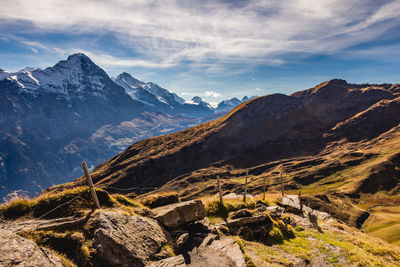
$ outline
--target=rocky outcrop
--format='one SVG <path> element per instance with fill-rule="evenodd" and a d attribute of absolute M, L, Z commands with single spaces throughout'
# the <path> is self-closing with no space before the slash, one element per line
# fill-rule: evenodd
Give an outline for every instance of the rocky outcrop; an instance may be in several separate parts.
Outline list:
<path fill-rule="evenodd" d="M 32 266 L 51 267 L 56 266 L 63 267 L 61 259 L 56 256 L 50 251 L 46 249 L 40 247 L 33 242 L 18 235 L 9 231 L 3 230 L 0 229 L 0 266 L 4 267 L 11 266 L 24 266 L 28 267 Z"/>
<path fill-rule="evenodd" d="M 199 200 L 194 200 L 172 204 L 154 209 L 153 211 L 156 213 L 155 219 L 164 225 L 168 227 L 176 227 L 180 225 L 202 219 L 204 218 L 206 214 L 204 204 Z"/>
<path fill-rule="evenodd" d="M 101 211 L 94 216 L 89 223 L 93 230 L 93 246 L 96 250 L 96 256 L 99 261 L 107 262 L 106 266 L 145 266 L 148 261 L 160 250 L 163 244 L 167 242 L 168 235 L 159 224 L 158 222 L 152 219 L 138 216 L 130 216 L 108 211 Z"/>
<path fill-rule="evenodd" d="M 281 200 L 278 204 L 283 207 L 288 211 L 290 211 L 294 213 L 299 213 L 300 215 L 303 211 L 303 206 L 298 195 L 285 195 L 287 196 L 283 196 Z"/>
<path fill-rule="evenodd" d="M 283 197 L 278 204 L 283 207 L 286 212 L 292 213 L 290 221 L 291 226 L 300 226 L 310 228 L 314 228 L 320 230 L 318 223 L 318 219 L 325 221 L 329 220 L 331 217 L 329 213 L 316 210 L 302 204 L 300 199 L 298 195 L 288 195 Z"/>
<path fill-rule="evenodd" d="M 150 264 L 149 267 L 169 267 L 194 266 L 221 267 L 221 266 L 228 267 L 244 267 L 246 266 L 244 258 L 239 246 L 232 238 L 224 237 L 219 240 L 211 239 L 206 238 L 204 242 L 197 248 L 189 252 L 183 256 L 182 254 L 171 258 L 166 259 Z"/>
<path fill-rule="evenodd" d="M 232 219 L 247 217 L 251 217 L 252 216 L 252 212 L 250 210 L 246 209 L 240 209 L 242 210 L 235 211 L 231 216 Z"/>

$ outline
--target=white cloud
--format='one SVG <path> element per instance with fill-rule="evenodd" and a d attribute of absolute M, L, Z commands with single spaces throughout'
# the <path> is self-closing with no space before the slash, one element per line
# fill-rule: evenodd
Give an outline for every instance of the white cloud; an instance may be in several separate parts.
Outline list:
<path fill-rule="evenodd" d="M 30 47 L 29 48 L 30 50 L 35 53 L 38 53 L 38 50 L 36 48 Z"/>
<path fill-rule="evenodd" d="M 222 96 L 220 93 L 212 91 L 206 91 L 204 95 L 207 97 L 219 98 L 223 97 Z"/>
<path fill-rule="evenodd" d="M 217 102 L 209 101 L 211 102 L 207 102 L 214 108 L 216 108 L 217 107 L 219 103 Z"/>
<path fill-rule="evenodd" d="M 263 90 L 259 88 L 255 88 L 256 91 L 261 91 Z"/>
<path fill-rule="evenodd" d="M 144 57 L 131 59 L 119 59 L 106 54 L 92 53 L 98 63 L 110 66 L 168 67 L 177 65 L 188 60 L 198 66 L 206 66 L 208 72 L 226 72 L 226 67 L 235 64 L 271 65 L 282 64 L 291 59 L 287 56 L 293 53 L 312 54 L 319 53 L 332 54 L 364 41 L 373 40 L 390 29 L 400 25 L 400 1 L 377 0 L 350 1 L 330 0 L 301 0 L 273 1 L 251 0 L 237 8 L 229 2 L 177 1 L 137 1 L 119 0 L 115 1 L 75 0 L 20 0 L 6 1 L 0 0 L 0 27 L 6 29 L 8 24 L 25 22 L 31 32 L 66 32 L 70 34 L 91 33 L 111 33 L 125 46 L 139 52 Z"/>

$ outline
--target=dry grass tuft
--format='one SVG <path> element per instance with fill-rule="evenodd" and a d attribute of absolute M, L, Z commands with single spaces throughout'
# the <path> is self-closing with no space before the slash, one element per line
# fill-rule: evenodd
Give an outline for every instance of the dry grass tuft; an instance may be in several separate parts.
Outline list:
<path fill-rule="evenodd" d="M 137 201 L 146 206 L 150 208 L 154 208 L 170 204 L 176 203 L 180 200 L 179 199 L 178 193 L 171 191 L 165 191 L 167 192 L 162 192 L 158 193 L 150 194 L 143 197 L 139 197 L 138 196 Z"/>

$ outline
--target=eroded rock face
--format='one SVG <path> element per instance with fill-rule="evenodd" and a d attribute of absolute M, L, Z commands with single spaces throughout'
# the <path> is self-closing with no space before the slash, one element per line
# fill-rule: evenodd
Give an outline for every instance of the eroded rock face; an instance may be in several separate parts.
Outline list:
<path fill-rule="evenodd" d="M 21 266 L 32 267 L 36 266 L 51 267 L 56 266 L 63 267 L 61 259 L 56 256 L 50 251 L 46 249 L 40 247 L 33 242 L 18 235 L 9 231 L 3 230 L 0 229 L 0 267 L 17 266 Z"/>
<path fill-rule="evenodd" d="M 204 218 L 206 214 L 204 204 L 199 200 L 194 200 L 172 204 L 157 208 L 153 210 L 156 214 L 155 219 L 157 219 L 159 222 L 168 227 L 176 227 L 180 225 L 202 219 Z"/>
<path fill-rule="evenodd" d="M 148 261 L 160 250 L 163 244 L 167 242 L 168 235 L 156 220 L 138 216 L 130 216 L 108 211 L 101 211 L 92 218 L 90 223 L 94 228 L 93 246 L 96 250 L 96 256 L 103 266 L 145 266 Z"/>

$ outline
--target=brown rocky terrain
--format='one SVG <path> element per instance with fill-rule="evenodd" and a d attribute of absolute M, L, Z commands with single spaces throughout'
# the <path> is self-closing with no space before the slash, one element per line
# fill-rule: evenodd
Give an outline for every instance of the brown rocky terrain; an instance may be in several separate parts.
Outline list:
<path fill-rule="evenodd" d="M 313 88 L 295 93 L 289 96 L 277 94 L 257 98 L 242 104 L 222 118 L 173 134 L 148 139 L 135 143 L 125 151 L 98 166 L 92 174 L 95 184 L 112 192 L 129 193 L 134 196 L 137 188 L 154 187 L 179 191 L 182 197 L 187 198 L 216 193 L 216 175 L 220 175 L 223 180 L 223 189 L 235 192 L 242 189 L 241 179 L 247 168 L 252 179 L 249 186 L 254 193 L 261 190 L 263 176 L 269 177 L 268 184 L 273 188 L 278 181 L 274 178 L 278 172 L 284 172 L 286 188 L 291 189 L 324 188 L 341 183 L 340 190 L 336 187 L 334 192 L 357 195 L 365 193 L 375 193 L 382 190 L 390 191 L 396 189 L 398 178 L 395 163 L 386 157 L 394 156 L 398 138 L 397 126 L 399 122 L 400 101 L 398 97 L 399 85 L 354 85 L 342 80 L 332 80 L 319 84 Z M 368 166 L 362 176 L 355 182 L 353 177 L 347 177 L 346 170 Z M 83 185 L 85 180 L 80 178 L 67 186 Z M 374 189 L 369 186 L 371 179 L 380 184 Z M 385 173 L 392 173 L 391 177 L 383 178 Z M 377 166 L 369 166 L 372 162 L 377 162 Z"/>

